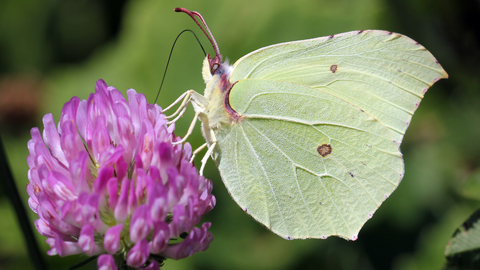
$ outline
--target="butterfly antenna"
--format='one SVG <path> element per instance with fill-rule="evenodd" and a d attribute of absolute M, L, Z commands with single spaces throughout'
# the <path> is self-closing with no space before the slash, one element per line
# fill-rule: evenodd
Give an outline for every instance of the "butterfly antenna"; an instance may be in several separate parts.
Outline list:
<path fill-rule="evenodd" d="M 191 32 L 194 36 L 199 44 L 204 54 L 205 57 L 206 55 L 206 53 L 204 48 L 196 35 L 192 30 L 188 29 L 186 29 L 179 33 L 174 42 L 170 51 L 168 59 L 166 65 L 165 69 L 160 86 L 156 97 L 154 102 L 155 104 L 158 98 L 164 82 L 168 68 L 169 63 L 176 43 L 180 36 L 185 32 Z"/>
<path fill-rule="evenodd" d="M 222 62 L 222 57 L 218 46 L 216 41 L 213 36 L 201 14 L 195 11 L 190 11 L 184 8 L 175 8 L 174 11 L 177 12 L 182 12 L 188 14 L 196 23 L 201 29 L 207 37 L 209 40 L 215 52 L 217 57 L 219 58 L 219 62 Z M 202 24 L 201 24 L 197 21 L 196 17 L 197 17 L 201 20 Z M 207 33 L 208 30 L 208 35 Z"/>

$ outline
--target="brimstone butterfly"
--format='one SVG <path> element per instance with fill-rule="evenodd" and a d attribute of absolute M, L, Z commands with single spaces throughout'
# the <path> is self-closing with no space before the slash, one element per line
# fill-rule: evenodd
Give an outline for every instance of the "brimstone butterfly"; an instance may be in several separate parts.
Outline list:
<path fill-rule="evenodd" d="M 332 235 L 355 240 L 361 227 L 395 189 L 403 177 L 404 166 L 399 147 L 412 116 L 427 89 L 440 78 L 447 78 L 447 74 L 433 56 L 422 46 L 408 37 L 395 33 L 375 30 L 357 31 L 306 40 L 278 44 L 259 49 L 241 58 L 232 66 L 223 61 L 217 45 L 205 22 L 199 13 L 177 7 L 176 12 L 184 12 L 191 16 L 209 38 L 217 55 L 212 60 L 209 55 L 204 60 L 202 72 L 206 87 L 204 96 L 192 90 L 183 94 L 173 105 L 183 101 L 178 109 L 171 117 L 177 116 L 173 122 L 183 115 L 188 104 L 192 104 L 195 111 L 195 117 L 183 142 L 192 131 L 197 118 L 202 122 L 202 131 L 207 143 L 195 151 L 194 155 L 207 146 L 208 150 L 202 161 L 202 172 L 209 155 L 215 161 L 225 185 L 233 198 L 243 210 L 275 233 L 287 239 L 310 238 L 325 238 Z"/>

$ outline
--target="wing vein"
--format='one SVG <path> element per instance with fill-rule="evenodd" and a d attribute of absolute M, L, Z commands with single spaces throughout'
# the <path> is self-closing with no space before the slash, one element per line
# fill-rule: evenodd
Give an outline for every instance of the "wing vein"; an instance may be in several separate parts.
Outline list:
<path fill-rule="evenodd" d="M 282 220 L 287 232 L 287 234 L 289 234 L 288 230 L 289 230 L 284 217 L 282 211 L 281 207 L 277 199 L 271 183 L 269 179 L 268 175 L 264 167 L 253 146 L 245 133 L 244 129 L 240 126 L 243 136 L 245 139 L 250 149 L 255 156 L 268 184 L 273 195 L 274 195 L 275 201 L 279 210 Z"/>
<path fill-rule="evenodd" d="M 284 157 L 288 159 L 293 166 L 293 167 L 297 167 L 297 164 L 283 151 L 276 145 L 263 133 L 259 131 L 256 127 L 249 123 L 249 124 L 253 129 L 257 131 L 257 133 L 266 139 L 266 141 L 279 151 Z M 300 187 L 298 180 L 298 178 L 294 169 L 295 178 L 298 190 L 301 196 L 302 200 L 308 211 L 312 219 L 315 223 L 316 225 L 320 232 L 322 230 L 321 229 L 318 225 L 312 212 L 305 200 L 304 195 Z"/>

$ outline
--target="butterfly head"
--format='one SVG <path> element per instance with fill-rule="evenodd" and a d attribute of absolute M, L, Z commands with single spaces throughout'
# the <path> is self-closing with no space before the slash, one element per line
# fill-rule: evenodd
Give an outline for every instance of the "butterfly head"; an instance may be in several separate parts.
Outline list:
<path fill-rule="evenodd" d="M 210 73 L 212 76 L 216 74 L 217 71 L 221 71 L 222 64 L 222 56 L 219 54 L 217 54 L 212 60 L 211 57 L 208 53 L 207 57 L 210 71 Z"/>
<path fill-rule="evenodd" d="M 221 56 L 216 56 L 212 59 L 208 54 L 203 63 L 202 73 L 204 81 L 207 85 L 213 79 L 215 79 L 216 83 L 223 93 L 227 89 L 231 86 L 229 79 L 232 72 L 233 68 L 229 63 L 228 60 L 221 62 Z"/>

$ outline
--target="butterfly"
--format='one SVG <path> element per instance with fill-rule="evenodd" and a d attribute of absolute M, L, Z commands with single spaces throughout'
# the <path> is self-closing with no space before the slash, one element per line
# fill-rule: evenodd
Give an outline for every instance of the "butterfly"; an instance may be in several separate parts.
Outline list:
<path fill-rule="evenodd" d="M 230 194 L 243 211 L 272 231 L 285 239 L 326 238 L 332 235 L 355 241 L 362 226 L 397 187 L 404 175 L 404 164 L 399 147 L 412 116 L 428 88 L 438 80 L 449 77 L 433 55 L 417 42 L 401 34 L 377 30 L 354 31 L 330 36 L 271 45 L 247 54 L 231 65 L 223 61 L 217 44 L 201 14 L 178 7 L 175 11 L 187 13 L 199 26 L 211 42 L 216 54 L 212 59 L 208 54 L 203 63 L 202 74 L 206 85 L 204 96 L 192 90 L 183 93 L 172 105 L 182 103 L 172 117 L 180 118 L 190 103 L 194 108 L 195 116 L 183 141 L 190 135 L 197 119 L 201 121 L 205 144 L 194 152 L 194 156 L 204 148 L 208 148 L 202 160 L 201 174 L 209 156 L 215 161 L 224 183 Z"/>

